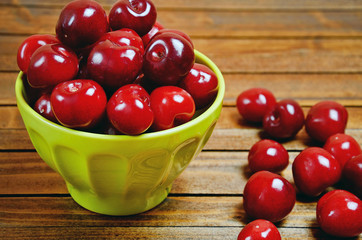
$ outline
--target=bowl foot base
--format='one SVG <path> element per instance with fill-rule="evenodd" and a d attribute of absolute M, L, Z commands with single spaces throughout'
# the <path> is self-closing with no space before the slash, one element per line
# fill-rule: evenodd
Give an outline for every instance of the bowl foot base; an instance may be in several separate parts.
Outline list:
<path fill-rule="evenodd" d="M 70 194 L 74 201 L 84 208 L 97 213 L 108 215 L 121 216 L 132 215 L 144 212 L 150 210 L 158 205 L 166 199 L 171 189 L 171 185 L 163 189 L 159 189 L 146 197 L 144 196 L 126 196 L 119 194 L 109 196 L 101 194 L 97 194 L 91 191 L 80 190 L 71 185 L 72 184 L 67 183 L 67 187 Z"/>

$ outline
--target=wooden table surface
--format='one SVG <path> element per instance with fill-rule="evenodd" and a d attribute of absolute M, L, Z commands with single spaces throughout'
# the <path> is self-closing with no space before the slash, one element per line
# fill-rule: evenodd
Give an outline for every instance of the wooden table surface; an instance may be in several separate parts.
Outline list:
<path fill-rule="evenodd" d="M 53 33 L 59 13 L 68 0 L 0 0 L 0 239 L 143 239 L 147 238 L 162 239 L 236 239 L 239 232 L 249 221 L 242 207 L 244 186 L 250 176 L 247 164 L 247 154 L 251 146 L 263 136 L 261 128 L 244 122 L 236 110 L 235 101 L 239 93 L 251 87 L 263 87 L 271 90 L 278 99 L 293 98 L 301 104 L 305 113 L 314 104 L 322 100 L 334 100 L 346 106 L 349 113 L 349 119 L 346 132 L 362 143 L 362 1 L 344 0 L 335 1 L 325 0 L 283 0 L 197 0 L 153 0 L 158 10 L 158 19 L 165 27 L 178 29 L 190 35 L 197 49 L 212 59 L 222 71 L 226 82 L 226 91 L 222 113 L 212 136 L 202 152 L 176 180 L 168 198 L 157 207 L 145 213 L 133 216 L 121 217 L 104 216 L 85 210 L 74 202 L 68 193 L 63 180 L 41 160 L 31 144 L 16 105 L 14 90 L 14 85 L 18 70 L 16 63 L 17 48 L 28 35 L 39 33 Z M 321 231 L 315 217 L 316 199 L 310 200 L 298 196 L 298 201 L 289 216 L 277 225 L 283 239 L 332 239 Z M 313 145 L 304 129 L 293 139 L 283 143 L 289 152 L 291 163 L 301 150 Z M 290 165 L 281 175 L 293 182 Z M 108 12 L 115 0 L 100 1 Z"/>

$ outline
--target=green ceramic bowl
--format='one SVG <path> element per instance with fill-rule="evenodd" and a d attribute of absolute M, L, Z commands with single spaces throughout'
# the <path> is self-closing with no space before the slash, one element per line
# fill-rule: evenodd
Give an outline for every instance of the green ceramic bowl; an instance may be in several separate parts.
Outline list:
<path fill-rule="evenodd" d="M 160 204 L 167 196 L 170 191 L 173 182 L 202 149 L 211 135 L 221 111 L 225 88 L 224 80 L 220 71 L 214 63 L 204 55 L 195 50 L 197 62 L 205 64 L 215 72 L 218 78 L 219 86 L 218 94 L 213 104 L 205 111 L 189 122 L 168 130 L 143 134 L 138 136 L 110 135 L 92 133 L 75 130 L 64 127 L 47 120 L 33 110 L 26 101 L 26 95 L 22 80 L 22 72 L 18 77 L 15 85 L 17 104 L 33 145 L 40 156 L 48 165 L 62 176 L 65 181 L 70 194 L 75 201 L 85 208 L 98 213 L 110 215 L 129 215 L 144 212 Z"/>

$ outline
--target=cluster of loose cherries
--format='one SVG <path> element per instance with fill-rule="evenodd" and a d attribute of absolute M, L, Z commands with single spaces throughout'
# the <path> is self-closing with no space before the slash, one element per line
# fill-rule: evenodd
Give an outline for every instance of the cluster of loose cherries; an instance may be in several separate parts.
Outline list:
<path fill-rule="evenodd" d="M 236 104 L 239 112 L 245 121 L 261 124 L 267 137 L 259 141 L 252 146 L 248 155 L 248 165 L 253 174 L 249 179 L 244 189 L 243 196 L 244 200 L 243 205 L 246 214 L 255 220 L 249 223 L 239 234 L 238 240 L 247 239 L 281 239 L 279 231 L 273 223 L 278 222 L 287 216 L 292 210 L 296 201 L 296 192 L 294 186 L 287 180 L 278 174 L 289 165 L 289 154 L 281 143 L 294 137 L 304 126 L 307 133 L 318 145 L 309 147 L 300 152 L 292 163 L 292 171 L 295 186 L 301 195 L 312 197 L 322 196 L 318 201 L 316 209 L 316 218 L 322 230 L 331 235 L 341 237 L 351 237 L 358 236 L 362 231 L 362 203 L 359 199 L 362 195 L 362 150 L 357 141 L 351 136 L 344 133 L 348 117 L 348 112 L 344 106 L 334 101 L 321 101 L 310 108 L 306 118 L 300 105 L 292 99 L 285 99 L 277 102 L 272 92 L 263 88 L 252 88 L 243 92 L 238 96 Z M 328 188 L 333 186 L 337 188 L 328 192 Z"/>
<path fill-rule="evenodd" d="M 46 118 L 70 128 L 103 133 L 136 135 L 149 131 L 159 131 L 175 127 L 191 120 L 198 109 L 206 109 L 215 99 L 218 89 L 218 81 L 216 75 L 206 66 L 195 62 L 194 46 L 189 36 L 178 30 L 164 28 L 157 20 L 156 8 L 151 0 L 119 0 L 112 7 L 108 15 L 100 4 L 92 0 L 74 0 L 66 5 L 61 12 L 55 28 L 56 35 L 34 35 L 27 38 L 18 49 L 17 64 L 26 77 L 28 95 L 34 98 L 34 109 Z"/>

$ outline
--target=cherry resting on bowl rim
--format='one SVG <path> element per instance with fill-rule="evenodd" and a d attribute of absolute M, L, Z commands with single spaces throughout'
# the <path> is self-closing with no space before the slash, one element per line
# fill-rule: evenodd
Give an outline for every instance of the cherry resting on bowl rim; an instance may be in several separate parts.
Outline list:
<path fill-rule="evenodd" d="M 289 155 L 287 151 L 283 146 L 283 145 L 273 140 L 265 139 L 259 141 L 252 146 L 249 152 L 248 157 L 248 164 L 251 171 L 254 172 L 265 170 L 276 173 L 282 171 L 288 166 L 289 162 Z"/>
<path fill-rule="evenodd" d="M 193 99 L 190 94 L 183 89 L 175 86 L 165 86 L 156 88 L 150 95 L 151 108 L 154 114 L 154 121 L 152 127 L 152 129 L 157 131 L 169 129 L 187 122 L 191 120 L 195 112 L 195 104 Z"/>
<path fill-rule="evenodd" d="M 34 110 L 47 119 L 51 121 L 56 123 L 57 121 L 57 120 L 52 110 L 50 100 L 50 93 L 45 93 L 35 102 L 34 106 Z"/>
<path fill-rule="evenodd" d="M 341 168 L 337 160 L 328 152 L 325 149 L 317 147 L 309 147 L 304 150 L 297 156 L 293 162 L 292 167 L 294 182 L 299 191 L 304 194 L 310 196 L 317 196 L 323 192 L 326 188 L 332 186 L 340 180 L 341 174 Z"/>
<path fill-rule="evenodd" d="M 117 30 L 123 28 L 129 28 L 135 30 L 141 37 L 146 34 L 151 30 L 153 26 L 156 21 L 157 15 L 156 9 L 152 1 L 148 0 L 118 0 L 112 7 L 109 13 L 109 20 L 110 26 L 112 30 Z"/>
<path fill-rule="evenodd" d="M 109 31 L 109 26 L 107 18 L 107 14 L 100 4 L 95 1 L 89 0 L 76 0 L 67 4 L 62 10 L 59 17 L 58 21 L 56 25 L 56 35 L 59 40 L 66 45 L 74 49 L 81 48 L 94 43 L 104 34 Z"/>
<path fill-rule="evenodd" d="M 262 88 L 251 88 L 246 90 L 239 94 L 237 98 L 236 104 L 238 111 L 243 118 L 247 121 L 259 123 L 262 122 L 265 115 L 268 111 L 270 109 L 276 104 L 276 100 L 273 94 L 269 90 Z"/>
<path fill-rule="evenodd" d="M 277 228 L 274 224 L 267 220 L 262 219 L 258 219 L 251 222 L 246 225 L 241 231 L 238 236 L 237 240 L 259 240 L 264 239 L 277 240 L 281 240 L 281 237 L 279 232 Z"/>
<path fill-rule="evenodd" d="M 259 219 L 259 218 L 268 220 L 272 222 L 278 222 L 287 216 L 293 208 L 296 200 L 296 194 L 293 185 L 284 178 L 277 174 L 267 171 L 259 171 L 251 176 L 245 186 L 243 196 L 244 200 L 243 203 L 244 209 L 247 215 L 254 219 Z"/>
<path fill-rule="evenodd" d="M 42 35 L 43 34 L 38 34 L 30 36 L 29 37 L 25 39 L 19 47 L 18 49 L 17 56 L 17 62 L 19 69 L 25 73 L 27 73 L 28 68 L 30 61 L 30 59 L 33 54 L 38 48 L 47 44 L 58 43 L 59 43 L 59 41 L 55 36 L 46 34 Z"/>
<path fill-rule="evenodd" d="M 361 148 L 358 142 L 352 137 L 346 134 L 341 133 L 337 133 L 329 137 L 323 147 L 326 150 L 332 154 L 336 159 L 339 163 L 342 169 L 347 161 L 353 157 L 358 155 L 362 153 L 362 152 Z"/>
<path fill-rule="evenodd" d="M 277 102 L 265 115 L 263 121 L 263 128 L 267 134 L 274 138 L 283 139 L 290 138 L 296 135 L 300 131 L 304 124 L 304 114 L 302 109 L 299 104 L 295 101 L 291 99 L 287 99 Z"/>
<path fill-rule="evenodd" d="M 77 74 L 79 67 L 77 55 L 69 48 L 62 44 L 57 43 L 55 44 L 49 44 L 39 47 L 32 55 L 28 69 L 27 78 L 30 85 L 35 88 L 45 88 L 54 86 L 59 83 L 73 79 Z"/>
<path fill-rule="evenodd" d="M 216 96 L 218 91 L 218 80 L 215 74 L 211 69 L 206 66 L 202 64 L 195 63 L 191 70 L 186 76 L 180 83 L 179 86 L 187 91 L 193 98 L 195 102 L 196 109 L 200 109 L 212 103 Z"/>
<path fill-rule="evenodd" d="M 107 99 L 106 95 L 103 89 L 99 84 L 92 80 L 81 79 L 64 82 L 59 84 L 53 89 L 50 100 L 53 112 L 59 122 L 63 125 L 70 128 L 84 129 L 88 129 L 95 126 L 104 116 L 105 114 Z"/>
<path fill-rule="evenodd" d="M 343 190 L 334 190 L 327 193 L 322 197 L 320 199 L 317 204 L 317 211 L 316 209 L 317 220 L 322 230 L 331 235 L 341 237 L 351 237 L 358 236 L 362 231 L 362 203 L 360 199 L 351 193 Z"/>
<path fill-rule="evenodd" d="M 177 85 L 189 72 L 194 65 L 195 57 L 194 50 L 190 43 L 183 37 L 177 34 L 169 32 L 165 32 L 152 38 L 145 51 L 143 68 L 143 72 L 147 78 L 160 85 Z"/>
<path fill-rule="evenodd" d="M 136 84 L 128 84 L 118 89 L 113 95 L 110 99 L 107 104 L 107 113 L 109 120 L 116 129 L 121 132 L 125 134 L 132 135 L 136 135 L 140 134 L 144 132 L 152 125 L 153 121 L 153 113 L 150 106 L 150 97 L 148 93 L 140 86 Z"/>
<path fill-rule="evenodd" d="M 305 123 L 305 127 L 306 131 L 310 137 L 320 142 L 324 142 L 331 136 L 337 133 L 344 133 L 347 123 L 348 117 L 348 113 L 344 106 L 336 102 L 332 101 L 322 101 L 312 106 L 307 115 Z"/>

